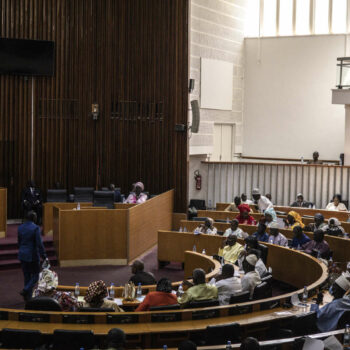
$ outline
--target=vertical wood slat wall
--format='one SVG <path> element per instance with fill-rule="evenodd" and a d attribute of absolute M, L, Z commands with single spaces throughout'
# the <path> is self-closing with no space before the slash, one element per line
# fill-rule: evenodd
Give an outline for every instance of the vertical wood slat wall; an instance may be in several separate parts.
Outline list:
<path fill-rule="evenodd" d="M 208 167 L 208 173 L 207 204 L 210 200 L 213 207 L 218 202 L 232 202 L 235 196 L 239 196 L 245 192 L 250 199 L 252 189 L 258 187 L 262 194 L 270 193 L 274 204 L 287 206 L 294 202 L 298 193 L 303 193 L 305 200 L 310 201 L 315 204 L 316 208 L 325 208 L 334 195 L 338 193 L 342 195 L 343 200 L 350 200 L 350 167 L 346 166 L 318 165 L 284 164 L 231 162 L 233 163 L 204 162 Z"/>
<path fill-rule="evenodd" d="M 187 124 L 188 82 L 188 0 L 59 0 L 0 0 L 0 37 L 47 40 L 55 40 L 55 77 L 34 77 L 34 178 L 41 189 L 51 188 L 57 180 L 72 192 L 73 186 L 105 186 L 112 182 L 121 187 L 124 194 L 129 191 L 132 183 L 141 180 L 150 193 L 159 193 L 175 187 L 175 211 L 185 211 L 187 200 L 187 133 L 175 132 L 175 124 Z M 31 91 L 32 85 L 31 77 L 0 75 L 0 185 L 8 187 L 9 217 L 19 217 L 20 192 L 31 175 Z M 92 121 L 91 104 L 97 102 L 100 107 L 99 121 Z"/>

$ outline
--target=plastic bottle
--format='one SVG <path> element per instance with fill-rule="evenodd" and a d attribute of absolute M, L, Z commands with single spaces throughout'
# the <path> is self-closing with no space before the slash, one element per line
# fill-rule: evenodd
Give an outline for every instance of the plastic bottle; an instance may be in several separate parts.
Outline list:
<path fill-rule="evenodd" d="M 138 283 L 137 291 L 136 296 L 137 298 L 141 298 L 142 296 L 142 290 L 141 283 Z"/>
<path fill-rule="evenodd" d="M 305 157 L 301 156 L 301 161 L 302 165 L 304 162 L 304 158 Z"/>
<path fill-rule="evenodd" d="M 111 283 L 109 291 L 109 297 L 112 299 L 114 299 L 115 296 L 114 283 Z"/>
<path fill-rule="evenodd" d="M 344 238 L 348 239 L 349 237 L 349 235 L 346 231 L 344 234 Z"/>
<path fill-rule="evenodd" d="M 182 284 L 180 284 L 178 288 L 178 295 L 180 296 L 184 295 L 182 294 L 184 293 Z"/>
<path fill-rule="evenodd" d="M 307 286 L 304 286 L 304 290 L 303 292 L 302 299 L 303 303 L 307 303 L 308 295 Z"/>
<path fill-rule="evenodd" d="M 183 232 L 187 232 L 187 228 L 185 227 L 184 226 Z"/>
<path fill-rule="evenodd" d="M 226 219 L 226 223 L 229 223 L 230 221 L 228 217 Z"/>
<path fill-rule="evenodd" d="M 80 287 L 79 283 L 76 283 L 75 288 L 74 294 L 77 298 L 80 294 Z"/>
<path fill-rule="evenodd" d="M 212 208 L 212 203 L 210 199 L 208 202 L 208 210 L 211 210 Z"/>
<path fill-rule="evenodd" d="M 350 347 L 350 325 L 346 323 L 345 328 L 343 341 L 344 349 L 349 349 Z"/>
<path fill-rule="evenodd" d="M 228 350 L 232 349 L 231 345 L 231 341 L 227 341 L 226 348 L 226 350 Z"/>
<path fill-rule="evenodd" d="M 206 255 L 204 254 L 206 254 L 206 250 L 204 248 L 202 251 L 202 254 Z"/>
<path fill-rule="evenodd" d="M 163 350 L 167 350 L 168 346 L 167 348 L 167 345 L 163 345 Z"/>
<path fill-rule="evenodd" d="M 77 210 L 80 210 L 80 202 L 78 202 L 77 205 Z"/>
<path fill-rule="evenodd" d="M 179 232 L 183 232 L 183 229 L 181 225 L 179 231 Z"/>
<path fill-rule="evenodd" d="M 194 252 L 198 251 L 196 249 L 196 245 L 194 243 L 193 250 Z"/>

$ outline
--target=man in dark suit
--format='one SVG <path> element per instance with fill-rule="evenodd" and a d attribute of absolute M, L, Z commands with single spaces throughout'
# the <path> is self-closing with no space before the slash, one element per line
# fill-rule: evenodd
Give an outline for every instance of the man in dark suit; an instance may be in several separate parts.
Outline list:
<path fill-rule="evenodd" d="M 40 226 L 42 218 L 42 197 L 40 189 L 36 188 L 35 183 L 33 180 L 29 180 L 26 187 L 22 190 L 22 194 L 21 203 L 23 209 L 24 217 L 26 217 L 26 213 L 29 211 L 33 210 L 37 215 L 37 222 Z"/>
<path fill-rule="evenodd" d="M 20 260 L 24 278 L 24 288 L 20 293 L 26 301 L 31 297 L 33 288 L 38 281 L 40 269 L 40 258 L 47 260 L 47 259 L 40 233 L 40 228 L 35 224 L 37 217 L 36 213 L 33 211 L 28 211 L 25 218 L 25 222 L 18 227 L 18 244 L 19 248 L 18 259 Z"/>

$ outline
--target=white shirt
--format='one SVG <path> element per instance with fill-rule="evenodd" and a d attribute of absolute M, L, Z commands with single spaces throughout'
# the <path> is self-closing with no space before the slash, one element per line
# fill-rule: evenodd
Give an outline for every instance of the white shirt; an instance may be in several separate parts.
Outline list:
<path fill-rule="evenodd" d="M 267 269 L 264 263 L 261 259 L 260 257 L 255 266 L 255 271 L 258 272 L 259 276 L 262 277 L 267 271 Z"/>
<path fill-rule="evenodd" d="M 259 274 L 255 271 L 250 271 L 242 277 L 241 282 L 242 287 L 242 291 L 250 291 L 250 300 L 253 296 L 254 290 L 256 286 L 257 285 L 261 283 L 261 280 Z"/>
<path fill-rule="evenodd" d="M 271 208 L 273 208 L 273 204 L 272 203 L 268 198 L 264 196 L 260 196 L 260 199 L 258 201 L 258 206 L 260 211 L 263 212 L 268 209 Z"/>
<path fill-rule="evenodd" d="M 334 202 L 332 202 L 328 204 L 325 209 L 327 210 L 334 211 L 347 211 L 347 210 L 346 206 L 342 203 L 339 203 L 337 207 L 336 205 L 335 207 Z"/>
<path fill-rule="evenodd" d="M 232 295 L 236 293 L 241 292 L 242 288 L 241 282 L 239 278 L 235 277 L 230 277 L 232 278 L 223 279 L 219 281 L 215 284 L 218 290 L 218 298 L 220 305 L 225 305 L 229 304 L 230 299 L 231 295 Z"/>
<path fill-rule="evenodd" d="M 255 203 L 251 200 L 247 199 L 246 201 L 241 201 L 241 204 L 247 204 L 250 205 Z"/>
<path fill-rule="evenodd" d="M 233 234 L 239 238 L 245 238 L 249 235 L 247 233 L 242 230 L 243 229 L 238 228 L 234 231 L 233 232 L 231 228 L 228 228 L 225 232 L 223 236 L 226 237 L 227 237 L 232 234 Z"/>

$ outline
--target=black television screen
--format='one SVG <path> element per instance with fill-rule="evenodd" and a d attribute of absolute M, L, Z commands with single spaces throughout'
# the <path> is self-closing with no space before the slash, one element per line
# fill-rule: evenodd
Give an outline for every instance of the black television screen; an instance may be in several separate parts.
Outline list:
<path fill-rule="evenodd" d="M 8 74 L 33 76 L 54 76 L 54 41 L 17 39 L 0 38 L 0 74 Z"/>

